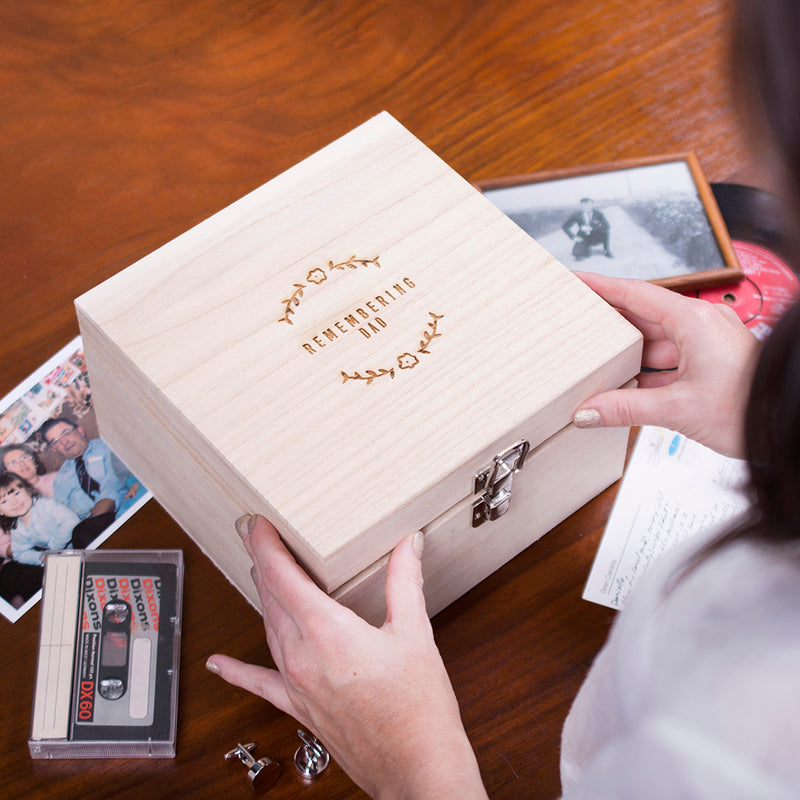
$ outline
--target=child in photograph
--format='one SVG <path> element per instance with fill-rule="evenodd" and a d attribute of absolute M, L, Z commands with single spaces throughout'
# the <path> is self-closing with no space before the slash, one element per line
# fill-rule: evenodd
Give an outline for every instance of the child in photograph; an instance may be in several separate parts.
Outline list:
<path fill-rule="evenodd" d="M 73 537 L 73 529 L 79 524 L 79 518 L 70 508 L 52 498 L 42 495 L 24 479 L 13 473 L 6 472 L 0 475 L 0 523 L 3 529 L 11 535 L 11 554 L 16 561 L 24 564 L 41 565 L 44 551 L 63 549 L 69 545 Z"/>

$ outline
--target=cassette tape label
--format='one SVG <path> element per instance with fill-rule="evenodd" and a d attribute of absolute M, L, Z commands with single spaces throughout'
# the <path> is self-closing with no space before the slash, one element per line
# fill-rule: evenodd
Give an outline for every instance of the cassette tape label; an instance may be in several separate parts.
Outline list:
<path fill-rule="evenodd" d="M 29 743 L 33 757 L 88 757 L 113 754 L 139 756 L 174 755 L 174 738 L 177 710 L 177 668 L 180 640 L 179 613 L 182 584 L 182 557 L 179 551 L 110 551 L 106 553 L 86 552 L 81 555 L 80 575 L 73 581 L 79 601 L 72 605 L 73 658 L 71 697 L 59 696 L 70 692 L 65 683 L 36 685 L 34 700 L 34 722 Z M 72 709 L 68 730 L 56 742 L 47 740 L 55 737 L 37 721 L 44 715 L 36 709 L 53 703 L 55 694 Z M 40 651 L 52 660 L 52 629 L 65 629 L 68 647 L 70 623 L 54 604 L 50 619 L 40 632 Z M 48 553 L 45 570 L 56 570 L 65 554 Z"/>
<path fill-rule="evenodd" d="M 141 630 L 146 631 L 152 629 L 158 632 L 160 598 L 161 594 L 161 579 L 157 577 L 120 577 L 86 576 L 84 583 L 84 609 L 82 626 L 83 630 L 99 630 L 102 626 L 102 610 L 110 599 L 120 599 L 128 603 L 135 611 Z"/>
<path fill-rule="evenodd" d="M 78 720 L 82 722 L 92 722 L 94 718 L 94 694 L 96 682 L 97 649 L 99 636 L 95 633 L 84 633 L 82 638 L 81 649 L 78 702 L 76 712 Z"/>
<path fill-rule="evenodd" d="M 152 724 L 156 693 L 149 690 L 155 685 L 162 582 L 157 574 L 110 574 L 108 565 L 101 566 L 102 574 L 92 574 L 92 569 L 85 565 L 83 590 L 83 641 L 79 653 L 81 660 L 77 666 L 75 694 L 86 698 L 84 708 L 77 707 L 75 722 L 82 725 L 147 726 Z M 147 641 L 146 650 L 141 643 L 134 649 L 138 656 L 133 659 L 134 644 Z M 92 694 L 91 707 L 87 695 L 90 690 Z"/>

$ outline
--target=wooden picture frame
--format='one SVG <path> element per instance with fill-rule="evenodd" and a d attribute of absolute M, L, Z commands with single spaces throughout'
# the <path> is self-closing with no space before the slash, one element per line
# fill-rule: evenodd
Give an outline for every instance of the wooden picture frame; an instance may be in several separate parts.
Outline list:
<path fill-rule="evenodd" d="M 498 178 L 476 183 L 477 189 L 569 268 L 625 277 L 639 277 L 669 288 L 684 290 L 733 283 L 744 277 L 724 221 L 694 152 L 604 164 L 588 168 L 578 168 Z"/>

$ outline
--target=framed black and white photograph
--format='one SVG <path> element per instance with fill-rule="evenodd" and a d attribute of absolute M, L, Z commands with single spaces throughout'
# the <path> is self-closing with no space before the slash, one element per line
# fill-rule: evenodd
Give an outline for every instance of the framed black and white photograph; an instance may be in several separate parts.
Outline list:
<path fill-rule="evenodd" d="M 587 170 L 571 170 L 493 179 L 476 184 L 486 197 L 568 268 L 619 277 L 644 279 L 672 288 L 693 288 L 737 282 L 743 275 L 728 233 L 709 186 L 693 153 L 598 166 Z"/>

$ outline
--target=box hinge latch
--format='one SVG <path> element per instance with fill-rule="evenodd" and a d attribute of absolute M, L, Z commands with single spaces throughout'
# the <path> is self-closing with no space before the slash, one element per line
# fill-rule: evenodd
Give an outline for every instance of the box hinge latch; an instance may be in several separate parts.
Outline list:
<path fill-rule="evenodd" d="M 473 493 L 481 495 L 472 505 L 472 527 L 478 527 L 486 521 L 496 520 L 505 514 L 509 506 L 514 474 L 522 468 L 531 446 L 526 440 L 522 440 L 495 456 L 491 465 L 475 475 Z"/>

